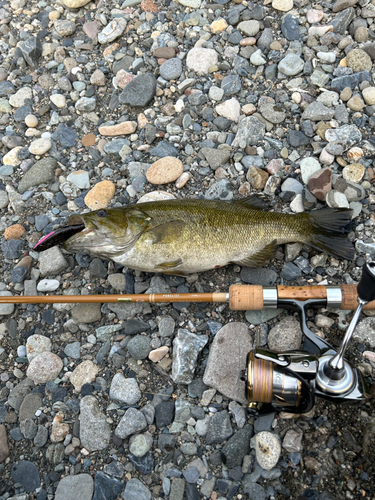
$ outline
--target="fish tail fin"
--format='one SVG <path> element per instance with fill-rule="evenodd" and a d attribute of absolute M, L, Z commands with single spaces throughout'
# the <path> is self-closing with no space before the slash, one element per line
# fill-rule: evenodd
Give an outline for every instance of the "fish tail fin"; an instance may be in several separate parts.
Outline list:
<path fill-rule="evenodd" d="M 353 243 L 347 239 L 346 234 L 350 229 L 352 213 L 352 209 L 340 208 L 329 208 L 315 211 L 309 212 L 310 222 L 310 233 L 308 237 L 308 243 L 315 248 L 337 257 L 348 260 L 353 260 L 355 255 Z"/>

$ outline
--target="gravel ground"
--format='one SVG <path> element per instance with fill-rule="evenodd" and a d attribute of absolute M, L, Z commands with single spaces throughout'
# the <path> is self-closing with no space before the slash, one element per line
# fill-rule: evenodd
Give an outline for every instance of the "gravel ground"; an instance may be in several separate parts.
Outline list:
<path fill-rule="evenodd" d="M 1 266 L 0 295 L 83 294 L 226 291 L 232 283 L 277 284 L 356 283 L 364 263 L 374 255 L 375 194 L 373 161 L 375 150 L 375 87 L 373 68 L 375 57 L 375 0 L 338 0 L 334 3 L 284 0 L 258 2 L 221 0 L 214 4 L 200 0 L 161 1 L 127 0 L 122 4 L 68 0 L 48 4 L 44 1 L 0 1 L 0 196 Z M 283 311 L 231 312 L 226 305 L 168 304 L 54 305 L 0 305 L 0 499 L 113 500 L 188 499 L 335 499 L 374 498 L 375 426 L 373 399 L 357 407 L 338 406 L 319 401 L 311 414 L 299 418 L 277 413 L 256 418 L 247 408 L 236 377 L 259 332 L 262 345 L 275 349 L 299 347 L 302 335 L 295 317 Z M 277 212 L 297 213 L 326 206 L 353 208 L 353 225 L 347 237 L 355 243 L 355 261 L 341 261 L 300 244 L 286 244 L 262 271 L 232 266 L 184 278 L 137 272 L 88 255 L 70 255 L 55 247 L 39 254 L 31 249 L 39 239 L 61 225 L 73 213 L 168 197 L 234 200 L 258 193 L 267 195 Z M 370 312 L 363 316 L 348 353 L 349 360 L 363 372 L 370 385 L 374 382 L 375 352 L 375 319 Z M 309 317 L 309 326 L 337 346 L 351 314 L 322 309 Z"/>

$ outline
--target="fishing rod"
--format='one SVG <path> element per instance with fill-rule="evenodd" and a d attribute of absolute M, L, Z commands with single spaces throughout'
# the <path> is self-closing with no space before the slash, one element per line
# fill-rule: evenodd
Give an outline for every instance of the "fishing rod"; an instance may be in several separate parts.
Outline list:
<path fill-rule="evenodd" d="M 327 286 L 323 285 L 301 286 L 286 286 L 280 285 L 272 287 L 265 287 L 258 285 L 239 285 L 235 284 L 230 286 L 228 292 L 196 293 L 122 294 L 84 295 L 60 295 L 0 296 L 0 304 L 10 303 L 19 304 L 42 304 L 65 303 L 164 303 L 174 302 L 195 303 L 228 303 L 231 310 L 245 311 L 250 310 L 259 310 L 282 307 L 285 300 L 306 301 L 312 299 L 323 301 L 321 307 L 345 310 L 355 310 L 358 304 L 357 285 L 343 285 Z M 364 309 L 375 309 L 375 299 L 364 305 Z"/>
<path fill-rule="evenodd" d="M 278 352 L 262 348 L 258 344 L 256 348 L 247 354 L 245 370 L 235 379 L 243 386 L 246 397 L 252 408 L 261 413 L 267 413 L 275 410 L 293 413 L 307 413 L 314 407 L 316 396 L 335 403 L 361 403 L 371 397 L 367 381 L 360 370 L 352 367 L 345 358 L 345 353 L 363 309 L 375 309 L 375 262 L 370 262 L 363 267 L 361 278 L 358 285 L 318 286 L 284 286 L 264 287 L 256 285 L 231 285 L 228 293 L 146 294 L 111 295 L 1 296 L 0 303 L 69 303 L 140 302 L 147 303 L 187 302 L 228 303 L 231 310 L 259 310 L 267 308 L 281 308 L 293 311 L 298 313 L 303 337 L 302 349 Z M 356 310 L 338 349 L 333 347 L 325 340 L 313 333 L 307 326 L 307 309 L 321 307 L 335 309 Z"/>

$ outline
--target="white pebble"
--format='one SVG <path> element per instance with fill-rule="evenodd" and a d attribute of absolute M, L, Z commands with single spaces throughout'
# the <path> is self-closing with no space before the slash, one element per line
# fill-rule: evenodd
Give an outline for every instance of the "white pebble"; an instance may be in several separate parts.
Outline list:
<path fill-rule="evenodd" d="M 42 138 L 34 140 L 30 145 L 29 148 L 30 153 L 36 155 L 41 155 L 45 153 L 51 148 L 52 144 L 50 139 Z"/>
<path fill-rule="evenodd" d="M 21 345 L 17 348 L 17 355 L 20 357 L 26 357 L 26 347 L 27 346 Z"/>
<path fill-rule="evenodd" d="M 265 431 L 256 434 L 255 441 L 256 457 L 258 462 L 261 467 L 266 470 L 271 470 L 277 463 L 279 459 L 281 452 L 281 446 L 279 440 L 275 434 Z"/>
<path fill-rule="evenodd" d="M 29 127 L 33 128 L 37 127 L 38 123 L 38 120 L 36 116 L 32 114 L 30 114 L 25 117 L 25 124 Z"/>
<path fill-rule="evenodd" d="M 59 281 L 55 279 L 44 279 L 39 282 L 37 286 L 37 290 L 41 292 L 50 292 L 54 291 L 58 289 L 60 285 Z"/>
<path fill-rule="evenodd" d="M 56 107 L 61 108 L 67 107 L 66 106 L 66 99 L 64 95 L 60 94 L 54 94 L 50 96 L 51 103 L 52 102 Z"/>

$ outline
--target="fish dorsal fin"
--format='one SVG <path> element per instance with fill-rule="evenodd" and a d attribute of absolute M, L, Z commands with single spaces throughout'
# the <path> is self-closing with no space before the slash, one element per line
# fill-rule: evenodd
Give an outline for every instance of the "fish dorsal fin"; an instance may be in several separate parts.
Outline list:
<path fill-rule="evenodd" d="M 255 195 L 253 195 L 248 197 L 241 200 L 236 200 L 235 203 L 240 204 L 246 206 L 250 208 L 261 210 L 268 210 L 272 207 L 271 206 L 268 198 L 263 195 L 259 194 Z"/>
<path fill-rule="evenodd" d="M 253 268 L 256 267 L 260 267 L 265 264 L 274 257 L 276 251 L 277 243 L 275 239 L 273 241 L 254 254 L 240 261 L 232 262 L 244 267 L 249 267 Z"/>
<path fill-rule="evenodd" d="M 178 239 L 181 235 L 185 227 L 185 222 L 180 220 L 174 220 L 159 225 L 150 229 L 146 230 L 145 235 L 149 236 L 152 240 L 152 244 L 167 244 L 172 243 Z"/>

